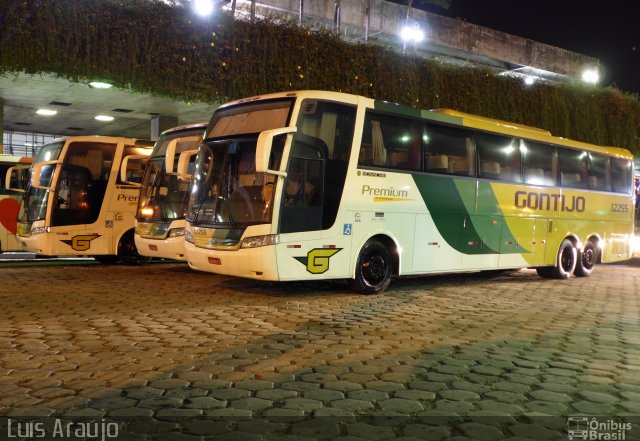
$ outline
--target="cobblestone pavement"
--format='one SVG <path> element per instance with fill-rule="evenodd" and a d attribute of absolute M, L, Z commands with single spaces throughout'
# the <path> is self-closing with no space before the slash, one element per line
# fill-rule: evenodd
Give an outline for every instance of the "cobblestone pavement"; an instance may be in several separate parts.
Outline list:
<path fill-rule="evenodd" d="M 626 415 L 640 415 L 640 261 L 598 267 L 590 278 L 573 278 L 567 281 L 542 280 L 531 269 L 499 275 L 469 274 L 394 280 L 388 291 L 376 296 L 359 296 L 340 283 L 264 283 L 193 272 L 180 264 L 163 264 L 140 267 L 105 266 L 27 267 L 0 266 L 0 413 L 3 423 L 26 424 L 24 417 L 60 417 L 65 421 L 86 417 L 94 421 L 118 421 L 119 439 L 311 440 L 416 439 L 567 439 L 567 416 L 596 415 L 598 423 Z M 640 423 L 625 433 L 626 440 L 640 438 Z M 621 427 L 608 424 L 597 429 L 610 435 Z M 572 425 L 586 424 L 577 418 Z"/>

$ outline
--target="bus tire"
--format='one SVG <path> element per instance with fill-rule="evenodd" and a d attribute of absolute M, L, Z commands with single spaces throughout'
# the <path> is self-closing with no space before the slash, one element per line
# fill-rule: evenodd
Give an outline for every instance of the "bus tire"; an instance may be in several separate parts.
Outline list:
<path fill-rule="evenodd" d="M 572 242 L 568 239 L 564 239 L 560 245 L 556 259 L 555 266 L 537 268 L 537 271 L 540 276 L 545 278 L 568 279 L 575 270 L 577 262 L 577 252 Z"/>
<path fill-rule="evenodd" d="M 116 255 L 94 255 L 93 258 L 98 262 L 102 264 L 115 264 L 119 259 L 120 258 Z"/>
<path fill-rule="evenodd" d="M 118 245 L 118 257 L 121 263 L 132 266 L 146 264 L 151 258 L 139 254 L 136 247 L 134 237 L 134 230 L 129 230 L 121 238 Z"/>
<path fill-rule="evenodd" d="M 595 244 L 591 241 L 587 241 L 582 251 L 578 253 L 577 263 L 575 268 L 574 273 L 577 277 L 586 277 L 590 276 L 593 270 L 598 259 L 598 250 Z"/>
<path fill-rule="evenodd" d="M 353 288 L 363 294 L 375 294 L 383 291 L 389 286 L 393 271 L 393 263 L 392 256 L 387 247 L 380 241 L 374 239 L 366 242 L 359 254 L 356 264 L 355 273 L 355 277 L 351 284 Z"/>

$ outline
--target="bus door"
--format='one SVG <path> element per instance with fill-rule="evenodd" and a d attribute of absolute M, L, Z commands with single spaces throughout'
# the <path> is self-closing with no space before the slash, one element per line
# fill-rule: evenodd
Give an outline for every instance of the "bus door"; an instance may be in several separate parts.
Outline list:
<path fill-rule="evenodd" d="M 276 246 L 279 276 L 282 280 L 304 277 L 350 277 L 351 217 L 347 219 L 340 215 L 339 208 L 345 184 L 353 137 L 356 106 L 313 100 L 305 100 L 302 105 L 301 115 L 298 121 L 298 131 L 294 136 L 289 159 L 286 170 L 287 176 L 282 182 L 280 197 L 279 224 L 278 229 L 280 243 Z"/>
<path fill-rule="evenodd" d="M 53 248 L 61 254 L 70 254 L 74 252 L 90 254 L 102 254 L 112 252 L 109 245 L 112 241 L 110 229 L 105 228 L 104 221 L 100 216 L 111 171 L 116 144 L 85 142 L 72 142 L 68 147 L 53 197 L 51 213 L 51 225 L 56 241 Z"/>

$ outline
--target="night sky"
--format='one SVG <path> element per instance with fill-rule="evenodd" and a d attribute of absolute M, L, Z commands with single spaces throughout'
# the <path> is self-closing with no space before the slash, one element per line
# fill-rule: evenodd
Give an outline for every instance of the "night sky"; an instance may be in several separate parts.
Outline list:
<path fill-rule="evenodd" d="M 640 93 L 640 1 L 636 0 L 581 1 L 573 0 L 450 0 L 450 8 L 427 7 L 430 11 L 451 17 L 463 19 L 469 22 L 594 57 L 601 61 L 601 85 L 614 85 L 623 90 Z"/>

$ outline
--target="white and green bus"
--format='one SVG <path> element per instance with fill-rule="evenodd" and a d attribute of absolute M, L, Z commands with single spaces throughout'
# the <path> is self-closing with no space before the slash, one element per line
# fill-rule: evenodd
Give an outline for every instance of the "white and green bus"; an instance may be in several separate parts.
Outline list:
<path fill-rule="evenodd" d="M 185 254 L 191 269 L 263 280 L 351 279 L 356 290 L 370 294 L 386 289 L 393 276 L 532 267 L 543 277 L 589 276 L 596 263 L 624 260 L 630 258 L 634 213 L 632 156 L 626 149 L 601 147 L 557 137 L 541 129 L 445 110 L 426 111 L 347 94 L 322 91 L 301 91 L 248 98 L 223 105 L 214 113 L 197 156 L 187 218 Z"/>
<path fill-rule="evenodd" d="M 40 148 L 30 173 L 30 182 L 23 196 L 18 214 L 17 239 L 23 250 L 46 256 L 62 256 L 77 255 L 92 256 L 100 262 L 109 263 L 119 260 L 126 264 L 139 264 L 149 260 L 137 252 L 134 240 L 134 219 L 145 163 L 152 149 L 153 142 L 127 138 L 96 136 L 79 136 L 58 139 Z"/>
<path fill-rule="evenodd" d="M 199 123 L 172 128 L 163 132 L 156 143 L 150 156 L 142 183 L 136 216 L 136 227 L 135 242 L 140 254 L 150 257 L 171 259 L 185 261 L 184 244 L 185 216 L 189 199 L 190 175 L 180 175 L 176 170 L 181 160 L 193 164 L 197 152 L 207 123 Z"/>

